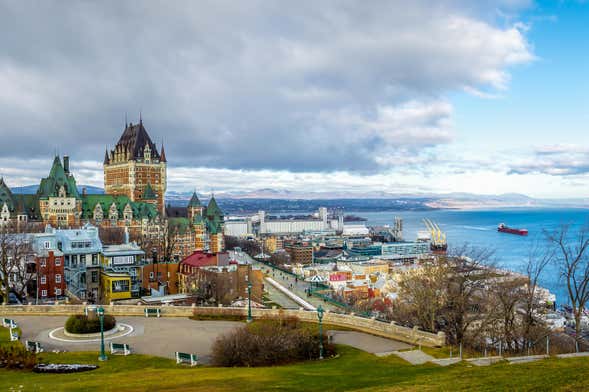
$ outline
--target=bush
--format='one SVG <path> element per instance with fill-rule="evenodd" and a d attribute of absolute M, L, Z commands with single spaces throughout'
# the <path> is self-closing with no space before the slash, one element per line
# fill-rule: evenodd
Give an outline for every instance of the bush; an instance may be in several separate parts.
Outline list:
<path fill-rule="evenodd" d="M 89 318 L 85 315 L 71 315 L 67 320 L 65 326 L 65 330 L 70 333 L 81 334 L 95 333 L 100 332 L 100 321 L 98 317 L 93 318 Z M 112 316 L 108 315 L 104 315 L 104 331 L 108 331 L 115 327 L 116 323 L 116 319 Z"/>
<path fill-rule="evenodd" d="M 36 365 L 37 361 L 36 354 L 28 351 L 23 346 L 19 344 L 20 345 L 12 345 L 0 346 L 0 368 L 15 369 L 32 369 Z"/>
<path fill-rule="evenodd" d="M 297 361 L 315 359 L 319 358 L 319 336 L 316 331 L 311 331 L 305 328 L 300 328 L 298 319 L 291 318 L 283 320 L 262 320 L 236 330 L 217 339 L 212 348 L 212 365 L 229 367 L 242 366 L 252 367 L 259 366 L 279 365 Z M 334 346 L 327 344 L 326 335 L 323 339 L 324 351 L 324 358 L 335 354 Z"/>

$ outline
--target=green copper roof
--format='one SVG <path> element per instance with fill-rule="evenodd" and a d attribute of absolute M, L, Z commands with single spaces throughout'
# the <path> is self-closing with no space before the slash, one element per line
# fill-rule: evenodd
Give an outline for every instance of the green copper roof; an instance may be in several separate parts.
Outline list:
<path fill-rule="evenodd" d="M 196 193 L 197 192 L 194 192 L 188 204 L 188 207 L 199 207 L 202 205 Z"/>
<path fill-rule="evenodd" d="M 59 195 L 59 191 L 62 186 L 64 187 L 67 197 L 74 197 L 79 199 L 80 196 L 77 190 L 76 182 L 73 176 L 65 171 L 61 162 L 60 158 L 56 156 L 54 159 L 53 164 L 48 177 L 42 179 L 36 195 L 41 199 L 45 199 L 51 197 L 56 197 Z"/>
<path fill-rule="evenodd" d="M 131 208 L 134 219 L 152 219 L 156 217 L 158 213 L 156 208 L 152 204 L 140 202 L 133 202 L 126 196 L 100 195 L 87 195 L 83 197 L 82 206 L 82 219 L 93 219 L 95 209 L 97 204 L 100 204 L 103 213 L 104 219 L 108 219 L 108 216 L 111 205 L 114 203 L 116 207 L 119 219 L 123 217 L 124 209 L 128 204 Z"/>
<path fill-rule="evenodd" d="M 208 218 L 217 217 L 223 218 L 223 215 L 214 197 L 215 196 L 212 196 L 206 209 L 206 214 L 205 214 Z"/>
<path fill-rule="evenodd" d="M 181 217 L 177 217 L 175 218 L 169 218 L 168 221 L 168 226 L 170 230 L 177 230 L 178 234 L 183 234 L 187 232 L 190 228 L 190 220 L 187 218 Z"/>
<path fill-rule="evenodd" d="M 152 188 L 150 183 L 148 183 L 144 190 L 141 198 L 143 199 L 141 200 L 154 200 L 157 198 L 155 193 Z"/>
<path fill-rule="evenodd" d="M 1 207 L 6 203 L 11 212 L 14 208 L 14 200 L 13 195 L 11 191 L 5 183 L 3 179 L 4 178 L 0 178 L 0 207 Z"/>

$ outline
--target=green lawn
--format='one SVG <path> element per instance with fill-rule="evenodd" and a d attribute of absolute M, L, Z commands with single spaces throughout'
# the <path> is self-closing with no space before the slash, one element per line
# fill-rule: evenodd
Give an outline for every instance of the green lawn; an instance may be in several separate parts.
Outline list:
<path fill-rule="evenodd" d="M 0 370 L 0 391 L 18 390 L 29 391 L 41 390 L 52 391 L 73 390 L 96 391 L 100 390 L 137 391 L 184 390 L 257 392 L 267 390 L 290 391 L 402 391 L 454 391 L 458 390 L 479 391 L 516 390 L 583 390 L 587 388 L 589 376 L 589 362 L 586 358 L 570 359 L 552 359 L 529 364 L 511 365 L 503 363 L 481 368 L 460 364 L 445 369 L 434 365 L 412 366 L 395 357 L 381 358 L 341 345 L 339 358 L 322 361 L 307 362 L 288 366 L 265 368 L 218 368 L 204 367 L 192 368 L 177 365 L 171 360 L 141 355 L 121 356 L 110 356 L 109 361 L 102 363 L 97 362 L 97 353 L 66 353 L 62 354 L 44 353 L 40 355 L 41 361 L 59 363 L 86 363 L 99 364 L 100 369 L 91 372 L 63 375 L 42 375 L 29 372 Z M 0 339 L 5 339 L 3 332 L 0 327 Z"/>

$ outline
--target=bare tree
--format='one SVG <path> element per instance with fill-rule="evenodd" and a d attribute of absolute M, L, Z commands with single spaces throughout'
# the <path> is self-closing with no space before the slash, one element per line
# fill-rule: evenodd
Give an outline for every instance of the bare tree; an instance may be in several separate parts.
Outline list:
<path fill-rule="evenodd" d="M 555 246 L 557 254 L 555 259 L 560 269 L 561 276 L 565 280 L 568 294 L 571 302 L 575 324 L 576 339 L 581 340 L 581 319 L 586 304 L 589 299 L 589 244 L 588 227 L 581 228 L 578 233 L 571 234 L 569 230 L 571 225 L 562 225 L 560 229 L 551 233 L 547 233 L 548 240 Z"/>
<path fill-rule="evenodd" d="M 33 254 L 29 236 L 26 234 L 27 230 L 27 226 L 22 223 L 18 225 L 10 222 L 0 225 L 0 273 L 2 280 L 2 285 L 0 293 L 3 297 L 4 303 L 8 303 L 9 292 L 13 289 L 20 297 L 25 294 L 29 282 L 33 279 L 33 275 L 27 269 L 27 263 L 31 261 Z"/>
<path fill-rule="evenodd" d="M 491 331 L 491 335 L 495 337 L 496 343 L 501 344 L 515 351 L 520 348 L 521 338 L 520 340 L 521 322 L 522 319 L 518 311 L 518 307 L 525 298 L 526 291 L 525 287 L 527 279 L 523 277 L 511 274 L 494 277 L 489 280 L 487 286 L 490 302 L 488 308 L 492 315 L 490 324 L 488 329 Z"/>
<path fill-rule="evenodd" d="M 448 276 L 445 289 L 446 295 L 445 307 L 442 312 L 442 317 L 446 333 L 451 342 L 457 344 L 463 343 L 469 331 L 471 339 L 477 339 L 486 326 L 487 319 L 489 315 L 487 307 L 489 301 L 485 297 L 488 293 L 485 287 L 485 283 L 494 274 L 491 268 L 491 261 L 494 251 L 488 249 L 471 247 L 465 244 L 441 260 L 446 263 L 448 270 Z"/>
<path fill-rule="evenodd" d="M 124 242 L 125 234 L 125 229 L 122 227 L 112 226 L 114 227 L 107 227 L 99 226 L 99 234 L 101 241 L 104 245 L 120 244 Z"/>
<path fill-rule="evenodd" d="M 154 251 L 156 253 L 160 262 L 168 262 L 173 259 L 178 241 L 179 229 L 178 225 L 171 225 L 166 222 L 166 223 L 162 225 L 162 229 L 156 233 L 152 233 L 148 235 L 144 235 L 137 240 L 142 249 L 145 253 L 147 258 L 152 257 Z"/>
<path fill-rule="evenodd" d="M 448 267 L 448 263 L 445 261 L 426 264 L 426 265 L 410 274 L 399 282 L 399 295 L 405 303 L 409 305 L 412 310 L 410 312 L 415 323 L 419 324 L 424 329 L 431 332 L 436 332 L 438 328 L 438 320 L 442 310 L 446 302 L 446 290 L 450 271 Z"/>
<path fill-rule="evenodd" d="M 536 340 L 535 326 L 537 322 L 534 314 L 539 307 L 538 292 L 537 290 L 539 281 L 545 269 L 554 259 L 555 255 L 555 251 L 554 247 L 546 246 L 545 242 L 535 240 L 532 244 L 529 251 L 528 258 L 525 268 L 525 272 L 527 279 L 524 295 L 522 300 L 524 313 L 523 322 L 523 347 L 527 347 Z"/>

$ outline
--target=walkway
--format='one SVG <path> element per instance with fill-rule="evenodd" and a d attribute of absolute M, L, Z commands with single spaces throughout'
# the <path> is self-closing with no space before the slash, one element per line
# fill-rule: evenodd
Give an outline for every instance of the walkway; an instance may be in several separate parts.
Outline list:
<path fill-rule="evenodd" d="M 371 335 L 364 333 L 352 331 L 339 331 L 331 330 L 327 332 L 333 339 L 333 343 L 348 345 L 361 350 L 378 355 L 382 355 L 394 352 L 394 351 L 408 349 L 412 347 L 411 345 L 405 343 Z"/>
<path fill-rule="evenodd" d="M 305 300 L 315 307 L 321 306 L 325 309 L 341 312 L 342 308 L 336 306 L 316 297 L 307 297 L 307 291 L 312 285 L 303 280 L 297 279 L 293 276 L 284 272 L 279 269 L 264 264 L 250 257 L 247 253 L 230 251 L 230 254 L 238 260 L 251 263 L 255 266 L 260 268 L 264 273 L 268 273 L 268 276 L 283 286 L 295 295 Z"/>

